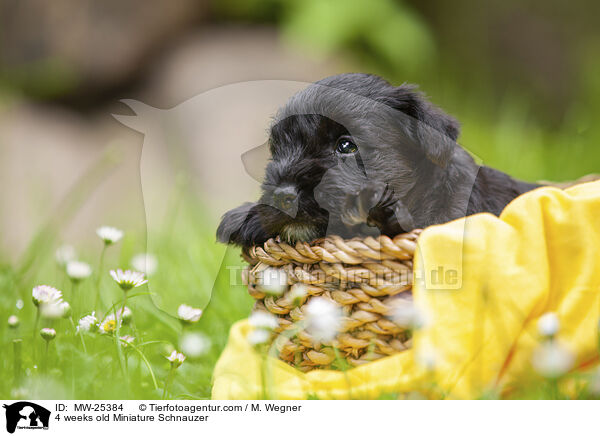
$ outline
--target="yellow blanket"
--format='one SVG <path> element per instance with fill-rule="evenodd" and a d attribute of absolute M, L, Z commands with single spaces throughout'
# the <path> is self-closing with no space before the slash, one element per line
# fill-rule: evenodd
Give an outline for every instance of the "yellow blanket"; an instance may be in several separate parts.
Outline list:
<path fill-rule="evenodd" d="M 414 270 L 415 282 L 413 292 L 416 303 L 427 311 L 425 327 L 415 332 L 413 349 L 344 372 L 315 370 L 305 374 L 272 357 L 262 358 L 245 340 L 251 328 L 245 320 L 232 326 L 228 343 L 215 368 L 212 396 L 216 399 L 255 399 L 267 395 L 272 398 L 289 399 L 378 398 L 387 393 L 441 391 L 446 398 L 478 398 L 491 388 L 507 390 L 531 369 L 532 355 L 540 340 L 536 322 L 545 312 L 555 312 L 561 322 L 557 340 L 573 353 L 575 367 L 594 363 L 598 357 L 598 323 L 600 315 L 600 182 L 591 182 L 563 190 L 547 187 L 522 195 L 509 204 L 499 218 L 489 214 L 480 214 L 427 229 L 420 235 Z"/>

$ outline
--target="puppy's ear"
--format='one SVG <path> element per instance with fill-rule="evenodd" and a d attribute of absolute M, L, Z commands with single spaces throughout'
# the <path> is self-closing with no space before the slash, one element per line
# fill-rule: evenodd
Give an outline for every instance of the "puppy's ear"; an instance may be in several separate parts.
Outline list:
<path fill-rule="evenodd" d="M 425 155 L 437 165 L 445 166 L 453 152 L 460 130 L 459 122 L 428 101 L 424 95 L 416 90 L 416 85 L 402 85 L 398 87 L 393 87 L 388 94 L 382 99 L 385 104 L 404 113 L 410 117 L 411 133 L 415 135 L 418 147 L 422 149 Z"/>

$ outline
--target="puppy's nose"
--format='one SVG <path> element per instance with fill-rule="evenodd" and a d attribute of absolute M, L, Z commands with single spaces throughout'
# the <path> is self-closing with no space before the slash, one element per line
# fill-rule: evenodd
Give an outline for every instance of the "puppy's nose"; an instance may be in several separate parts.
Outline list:
<path fill-rule="evenodd" d="M 292 186 L 283 186 L 275 189 L 273 193 L 273 201 L 275 206 L 285 212 L 289 212 L 293 210 L 296 205 L 297 193 L 296 189 Z"/>

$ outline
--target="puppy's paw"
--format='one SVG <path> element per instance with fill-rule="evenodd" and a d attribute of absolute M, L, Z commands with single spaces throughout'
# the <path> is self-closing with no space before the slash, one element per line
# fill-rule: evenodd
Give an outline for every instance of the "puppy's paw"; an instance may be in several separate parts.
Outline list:
<path fill-rule="evenodd" d="M 220 224 L 217 230 L 217 240 L 223 243 L 239 245 L 243 247 L 248 247 L 266 241 L 268 237 L 261 224 L 257 211 L 258 205 L 255 203 L 246 203 L 235 209 L 229 211 L 224 215 Z"/>
<path fill-rule="evenodd" d="M 374 210 L 381 207 L 385 207 L 386 203 L 390 201 L 392 192 L 387 184 L 380 182 L 372 182 L 365 186 L 357 192 L 346 197 L 344 210 L 341 216 L 342 222 L 348 226 L 354 226 L 364 224 L 374 227 L 378 224 L 371 219 Z"/>

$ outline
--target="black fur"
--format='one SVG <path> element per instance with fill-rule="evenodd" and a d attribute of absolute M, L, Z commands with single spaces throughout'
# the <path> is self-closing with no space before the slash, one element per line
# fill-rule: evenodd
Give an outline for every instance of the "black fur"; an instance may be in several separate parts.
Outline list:
<path fill-rule="evenodd" d="M 515 180 L 502 172 L 483 166 L 478 166 L 466 151 L 456 144 L 459 133 L 458 122 L 431 104 L 412 86 L 405 85 L 394 87 L 380 77 L 363 74 L 344 74 L 320 80 L 294 96 L 278 113 L 271 128 L 269 144 L 272 158 L 268 164 L 262 188 L 263 193 L 258 203 L 247 203 L 226 213 L 217 231 L 218 241 L 247 247 L 265 242 L 269 238 L 277 236 L 290 242 L 315 239 L 332 233 L 347 237 L 382 233 L 390 236 L 416 228 L 422 228 L 479 212 L 500 213 L 506 204 L 519 195 L 538 186 Z M 335 151 L 339 137 L 349 137 L 358 147 L 358 152 L 347 155 Z M 278 196 L 282 190 L 298 194 L 293 202 L 281 202 Z"/>

